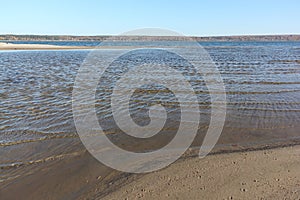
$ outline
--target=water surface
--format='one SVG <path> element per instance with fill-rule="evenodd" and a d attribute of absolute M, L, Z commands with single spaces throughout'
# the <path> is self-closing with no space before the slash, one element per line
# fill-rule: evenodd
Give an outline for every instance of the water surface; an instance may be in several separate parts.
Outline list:
<path fill-rule="evenodd" d="M 281 140 L 287 141 L 299 138 L 300 122 L 300 42 L 202 42 L 202 44 L 216 64 L 222 76 L 226 89 L 228 103 L 226 123 L 218 145 L 231 144 L 267 144 Z M 72 90 L 77 71 L 90 51 L 84 50 L 64 50 L 62 51 L 0 51 L 0 148 L 13 147 L 17 148 L 22 144 L 57 139 L 77 137 L 72 114 Z M 131 67 L 143 63 L 166 63 L 181 71 L 190 81 L 196 92 L 200 103 L 201 119 L 198 135 L 194 143 L 200 144 L 209 123 L 210 111 L 210 98 L 203 77 L 193 71 L 185 61 L 159 49 L 134 51 L 115 62 L 112 67 L 100 81 L 97 92 L 96 106 L 99 122 L 108 133 L 122 133 L 114 123 L 111 113 L 109 97 L 112 91 L 114 81 Z M 148 124 L 147 107 L 155 102 L 159 102 L 166 106 L 171 117 L 162 133 L 164 139 L 170 140 L 178 127 L 178 122 L 180 118 L 179 106 L 171 91 L 164 87 L 156 85 L 142 87 L 134 93 L 131 104 L 131 111 L 135 122 L 141 125 Z M 46 44 L 96 46 L 98 42 L 37 42 L 41 44 Z M 10 163 L 17 160 L 13 158 L 9 161 L 9 151 L 0 164 Z M 136 139 L 131 144 L 142 146 L 148 144 Z M 150 147 L 159 148 L 165 144 L 160 141 L 155 144 L 151 143 Z M 146 45 L 142 43 L 126 43 L 125 46 L 135 46 Z M 125 137 L 117 137 L 116 141 L 130 139 Z M 164 45 L 173 46 L 165 41 Z M 156 42 L 147 45 L 156 46 Z M 102 50 L 108 52 L 114 50 Z M 22 158 L 16 161 L 22 162 Z M 186 92 L 179 89 L 181 93 Z"/>

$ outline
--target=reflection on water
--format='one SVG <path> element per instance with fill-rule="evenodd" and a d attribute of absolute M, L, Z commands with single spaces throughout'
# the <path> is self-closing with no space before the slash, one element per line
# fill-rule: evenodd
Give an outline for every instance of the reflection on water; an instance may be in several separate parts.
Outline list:
<path fill-rule="evenodd" d="M 218 67 L 224 81 L 227 93 L 228 105 L 226 124 L 222 136 L 224 143 L 258 141 L 294 137 L 298 136 L 300 116 L 300 43 L 287 42 L 274 43 L 270 42 L 266 43 L 262 42 L 228 43 L 218 42 L 214 43 L 202 43 Z M 77 71 L 89 51 L 2 51 L 0 57 L 0 146 L 18 145 L 22 143 L 44 140 L 50 140 L 54 138 L 76 137 L 76 132 L 72 116 L 71 103 L 72 88 Z M 167 53 L 153 49 L 130 54 L 124 57 L 120 62 L 116 61 L 110 71 L 102 78 L 98 88 L 96 103 L 99 121 L 104 126 L 108 133 L 119 132 L 112 119 L 109 104 L 109 96 L 112 91 L 112 85 L 118 74 L 122 74 L 126 67 L 150 61 L 166 63 L 181 71 L 187 77 L 194 88 L 199 99 L 201 114 L 201 126 L 198 134 L 203 134 L 209 122 L 210 108 L 210 97 L 202 77 L 189 68 L 187 63 L 173 57 Z M 131 112 L 135 122 L 141 125 L 148 123 L 146 108 L 154 102 L 163 104 L 174 116 L 164 130 L 171 132 L 178 126 L 177 122 L 180 118 L 178 111 L 178 105 L 172 93 L 166 88 L 159 86 L 146 86 L 136 91 L 132 97 Z M 182 93 L 186 91 L 176 91 Z"/>

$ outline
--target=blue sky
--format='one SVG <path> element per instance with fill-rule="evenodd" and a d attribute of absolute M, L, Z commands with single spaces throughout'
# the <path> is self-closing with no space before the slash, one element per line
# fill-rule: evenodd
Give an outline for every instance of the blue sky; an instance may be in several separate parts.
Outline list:
<path fill-rule="evenodd" d="M 79 0 L 33 0 L 19 1 L 15 0 L 5 1 L 0 0 L 1 9 L 0 16 L 1 21 L 0 28 L 0 34 L 61 34 L 84 35 L 120 34 L 133 29 L 144 28 L 161 28 L 170 29 L 185 35 L 192 35 L 203 36 L 259 34 L 300 34 L 300 28 L 299 24 L 300 16 L 300 0 L 287 0 L 283 1 L 269 0 L 251 0 L 247 1 L 237 0 L 202 0 L 181 0 L 85 0 L 87 1 Z"/>

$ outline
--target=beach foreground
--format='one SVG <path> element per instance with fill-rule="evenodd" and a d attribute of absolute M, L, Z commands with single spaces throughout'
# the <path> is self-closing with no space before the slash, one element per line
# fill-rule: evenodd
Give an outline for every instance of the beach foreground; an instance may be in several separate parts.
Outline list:
<path fill-rule="evenodd" d="M 203 159 L 196 158 L 192 158 L 181 160 L 167 168 L 157 172 L 148 174 L 137 180 L 117 190 L 103 199 L 298 199 L 300 196 L 300 173 L 299 169 L 300 163 L 300 146 L 295 146 L 278 149 L 254 151 L 250 152 L 223 154 L 210 156 Z"/>
<path fill-rule="evenodd" d="M 296 146 L 273 149 L 210 155 L 202 159 L 193 154 L 184 157 L 168 167 L 159 171 L 143 175 L 121 173 L 104 166 L 92 157 L 80 144 L 78 140 L 67 139 L 50 144 L 47 140 L 33 144 L 28 143 L 26 149 L 30 147 L 35 149 L 46 148 L 59 150 L 61 145 L 69 142 L 70 146 L 76 146 L 76 153 L 68 153 L 55 157 L 51 157 L 44 160 L 19 166 L 16 170 L 22 171 L 22 176 L 1 183 L 0 194 L 0 199 L 124 199 L 295 199 L 300 197 L 300 145 Z M 10 170 L 3 167 L 1 170 Z M 73 152 L 72 148 L 66 150 Z"/>

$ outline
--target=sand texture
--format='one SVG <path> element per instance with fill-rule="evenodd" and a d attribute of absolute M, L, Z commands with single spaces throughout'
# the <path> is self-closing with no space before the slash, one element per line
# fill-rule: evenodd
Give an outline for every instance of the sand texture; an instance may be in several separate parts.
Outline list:
<path fill-rule="evenodd" d="M 209 156 L 203 159 L 191 158 L 179 161 L 165 169 L 157 172 L 148 174 L 141 178 L 117 190 L 103 199 L 182 199 L 261 199 L 300 199 L 300 146 L 279 149 L 255 151 L 250 152 L 225 154 Z"/>
<path fill-rule="evenodd" d="M 300 146 L 287 147 L 274 149 L 211 155 L 201 159 L 192 155 L 181 159 L 164 169 L 152 173 L 139 175 L 122 173 L 108 168 L 97 161 L 81 146 L 79 141 L 69 140 L 70 147 L 75 146 L 76 154 L 67 152 L 62 156 L 27 165 L 23 165 L 16 168 L 17 178 L 0 183 L 0 199 L 108 199 L 213 199 L 300 199 Z M 24 145 L 24 149 L 58 149 L 64 147 L 68 140 L 57 142 L 42 141 L 44 142 Z M 0 168 L 3 173 L 12 169 Z M 69 148 L 68 152 L 74 152 L 73 148 Z M 15 153 L 12 145 L 10 152 Z"/>

